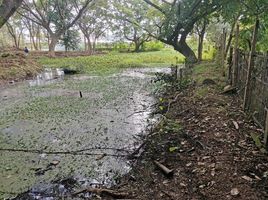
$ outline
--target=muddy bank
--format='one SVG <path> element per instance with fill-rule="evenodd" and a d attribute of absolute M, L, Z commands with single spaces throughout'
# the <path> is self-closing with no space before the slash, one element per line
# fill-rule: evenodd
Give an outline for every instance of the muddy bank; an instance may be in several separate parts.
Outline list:
<path fill-rule="evenodd" d="M 205 69 L 195 77 L 196 84 L 190 85 L 186 90 L 169 93 L 164 97 L 164 101 L 173 102 L 170 107 L 169 111 L 166 115 L 166 120 L 157 127 L 148 139 L 144 152 L 131 172 L 121 180 L 121 186 L 115 187 L 114 190 L 119 190 L 128 191 L 131 197 L 137 199 L 203 199 L 210 200 L 220 199 L 224 200 L 229 199 L 253 200 L 268 199 L 267 186 L 268 158 L 262 147 L 260 142 L 262 131 L 241 111 L 239 98 L 235 95 L 225 95 L 221 94 L 222 83 L 215 73 L 210 77 Z M 158 161 L 173 171 L 173 176 L 169 177 L 164 174 L 153 162 Z M 212 77 L 216 84 L 210 85 L 204 85 L 198 80 Z M 252 138 L 252 133 L 254 133 L 254 141 Z M 214 72 L 210 70 L 209 75 Z M 259 149 L 255 143 L 258 143 Z"/>
<path fill-rule="evenodd" d="M 0 51 L 0 86 L 5 85 L 9 83 L 17 82 L 23 80 L 32 78 L 36 75 L 41 72 L 42 68 L 43 67 L 36 62 L 36 61 L 31 58 L 27 57 L 21 52 L 12 52 L 6 51 L 8 52 L 2 53 Z"/>
<path fill-rule="evenodd" d="M 44 190 L 53 190 L 53 182 L 71 177 L 83 186 L 94 185 L 112 185 L 117 182 L 117 178 L 126 173 L 130 170 L 130 164 L 126 156 L 140 145 L 142 136 L 147 133 L 147 127 L 156 119 L 149 117 L 156 101 L 153 94 L 154 86 L 151 82 L 155 71 L 166 71 L 166 69 L 152 69 L 151 70 L 135 69 L 109 76 L 92 76 L 78 75 L 67 77 L 59 77 L 48 84 L 39 84 L 40 80 L 31 81 L 8 87 L 0 91 L 0 99 L 1 103 L 0 112 L 0 171 L 2 175 L 0 179 L 1 198 L 11 197 L 18 193 L 28 191 L 30 187 L 34 198 L 42 195 Z M 49 192 L 45 196 L 53 199 L 54 195 Z M 58 188 L 67 189 L 61 184 L 56 184 Z"/>

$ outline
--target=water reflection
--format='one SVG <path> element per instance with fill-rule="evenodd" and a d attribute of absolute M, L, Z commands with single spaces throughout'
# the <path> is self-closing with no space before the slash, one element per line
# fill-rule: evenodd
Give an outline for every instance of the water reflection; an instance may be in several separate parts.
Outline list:
<path fill-rule="evenodd" d="M 40 86 L 49 84 L 64 80 L 64 71 L 61 69 L 50 69 L 48 68 L 44 70 L 44 72 L 38 75 L 37 75 L 35 79 L 29 81 L 29 85 L 32 86 Z"/>

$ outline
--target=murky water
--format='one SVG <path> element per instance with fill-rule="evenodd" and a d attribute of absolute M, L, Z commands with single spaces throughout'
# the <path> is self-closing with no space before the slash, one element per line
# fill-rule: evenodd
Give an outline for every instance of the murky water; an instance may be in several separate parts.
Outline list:
<path fill-rule="evenodd" d="M 155 120 L 149 116 L 155 101 L 152 91 L 153 86 L 151 82 L 154 72 L 168 71 L 168 69 L 150 68 L 146 69 L 135 69 L 127 70 L 122 73 L 102 77 L 79 75 L 64 77 L 62 70 L 47 70 L 35 79 L 18 85 L 1 88 L 0 93 L 0 174 L 0 198 L 6 198 L 31 189 L 39 194 L 55 180 L 70 177 L 74 177 L 85 185 L 94 184 L 102 184 L 109 185 L 114 184 L 117 178 L 130 170 L 129 162 L 125 156 L 134 150 L 140 143 L 139 137 L 146 133 L 149 124 Z M 37 194 L 36 199 L 41 199 Z"/>

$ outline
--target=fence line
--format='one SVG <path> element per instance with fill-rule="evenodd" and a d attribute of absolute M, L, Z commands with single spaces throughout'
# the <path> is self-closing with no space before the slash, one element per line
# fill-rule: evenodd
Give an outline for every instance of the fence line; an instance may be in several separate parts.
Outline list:
<path fill-rule="evenodd" d="M 268 111 L 267 113 L 268 107 L 268 54 L 263 54 L 257 53 L 259 54 L 255 54 L 253 59 L 254 61 L 253 70 L 250 82 L 250 93 L 248 101 L 249 103 L 249 111 L 252 116 L 257 123 L 261 126 L 262 129 L 268 129 L 264 127 L 268 127 L 267 123 Z M 237 73 L 231 73 L 237 77 L 232 77 L 235 81 L 234 86 L 238 88 L 239 95 L 243 98 L 245 92 L 246 78 L 247 80 L 249 54 L 243 52 L 239 50 L 237 54 Z M 232 66 L 231 70 L 235 70 L 235 66 Z"/>

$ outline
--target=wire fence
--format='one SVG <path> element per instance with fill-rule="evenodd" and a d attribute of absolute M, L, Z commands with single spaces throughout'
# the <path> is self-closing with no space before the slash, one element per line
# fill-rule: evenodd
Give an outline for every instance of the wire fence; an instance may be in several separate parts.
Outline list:
<path fill-rule="evenodd" d="M 249 103 L 249 109 L 250 113 L 257 124 L 263 128 L 267 127 L 266 120 L 268 110 L 268 54 L 259 54 L 254 55 L 254 65 L 252 74 L 250 82 L 250 93 L 248 101 Z M 237 64 L 237 73 L 235 73 L 237 77 L 234 77 L 237 83 L 236 85 L 242 98 L 244 96 L 246 81 L 247 79 L 249 54 L 245 53 L 241 51 L 238 51 Z"/>

